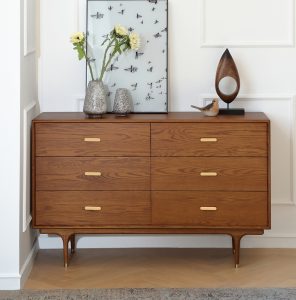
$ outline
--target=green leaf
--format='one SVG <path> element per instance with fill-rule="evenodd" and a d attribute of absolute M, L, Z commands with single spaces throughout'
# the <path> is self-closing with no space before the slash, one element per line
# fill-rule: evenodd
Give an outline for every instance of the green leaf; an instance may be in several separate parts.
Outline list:
<path fill-rule="evenodd" d="M 128 48 L 129 50 L 129 46 L 127 45 L 125 45 L 124 49 L 123 47 L 123 52 L 127 50 Z"/>
<path fill-rule="evenodd" d="M 101 46 L 105 46 L 104 45 L 109 39 L 109 37 L 107 37 L 103 42 L 101 45 Z"/>
<path fill-rule="evenodd" d="M 80 46 L 81 47 L 77 47 L 78 55 L 79 60 L 81 60 L 85 57 L 85 53 L 83 48 Z"/>

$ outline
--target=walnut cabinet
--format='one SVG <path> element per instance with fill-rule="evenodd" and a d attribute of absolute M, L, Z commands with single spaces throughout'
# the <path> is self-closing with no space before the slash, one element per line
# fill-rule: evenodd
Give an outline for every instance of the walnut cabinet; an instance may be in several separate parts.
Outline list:
<path fill-rule="evenodd" d="M 268 118 L 262 113 L 248 113 L 244 116 L 219 116 L 214 118 L 204 117 L 198 113 L 170 113 L 166 115 L 131 115 L 126 118 L 118 118 L 113 115 L 107 115 L 100 119 L 88 119 L 81 113 L 43 113 L 33 120 L 32 129 L 32 188 L 33 226 L 42 233 L 59 235 L 63 239 L 64 251 L 64 265 L 68 265 L 68 244 L 71 243 L 71 252 L 75 252 L 75 234 L 226 234 L 231 236 L 235 267 L 239 264 L 240 239 L 246 235 L 261 235 L 271 225 L 270 204 L 270 127 Z"/>

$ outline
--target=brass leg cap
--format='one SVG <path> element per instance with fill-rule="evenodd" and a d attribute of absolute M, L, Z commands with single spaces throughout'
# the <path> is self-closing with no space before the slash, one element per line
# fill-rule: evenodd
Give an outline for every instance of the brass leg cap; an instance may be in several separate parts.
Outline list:
<path fill-rule="evenodd" d="M 235 267 L 237 270 L 239 268 L 239 264 L 236 264 Z"/>

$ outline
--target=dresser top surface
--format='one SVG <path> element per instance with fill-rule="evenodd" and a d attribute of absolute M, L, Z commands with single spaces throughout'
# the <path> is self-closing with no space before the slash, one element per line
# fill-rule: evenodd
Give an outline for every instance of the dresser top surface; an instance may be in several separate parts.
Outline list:
<path fill-rule="evenodd" d="M 84 113 L 76 112 L 45 112 L 47 113 L 42 113 L 34 119 L 34 122 L 63 122 L 74 123 L 78 122 L 93 123 L 163 123 L 161 122 L 167 123 L 168 122 L 187 123 L 191 122 L 210 123 L 222 122 L 227 123 L 256 122 L 268 122 L 269 120 L 267 116 L 263 113 L 259 112 L 248 112 L 242 116 L 231 116 L 219 115 L 216 117 L 205 117 L 202 113 L 194 112 L 174 112 L 166 114 L 131 114 L 126 117 L 119 117 L 113 114 L 106 114 L 100 119 L 93 119 L 87 118 Z"/>

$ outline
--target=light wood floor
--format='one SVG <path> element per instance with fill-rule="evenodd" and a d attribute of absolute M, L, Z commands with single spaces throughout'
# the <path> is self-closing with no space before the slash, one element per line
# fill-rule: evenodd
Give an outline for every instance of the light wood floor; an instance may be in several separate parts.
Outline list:
<path fill-rule="evenodd" d="M 73 257 L 67 270 L 63 269 L 62 250 L 42 250 L 38 253 L 35 264 L 25 287 L 27 289 L 87 288 L 160 288 L 181 288 L 238 287 L 296 287 L 296 249 L 241 249 L 241 264 L 239 269 L 235 269 L 231 249 L 103 249 L 83 250 L 78 249 Z"/>

